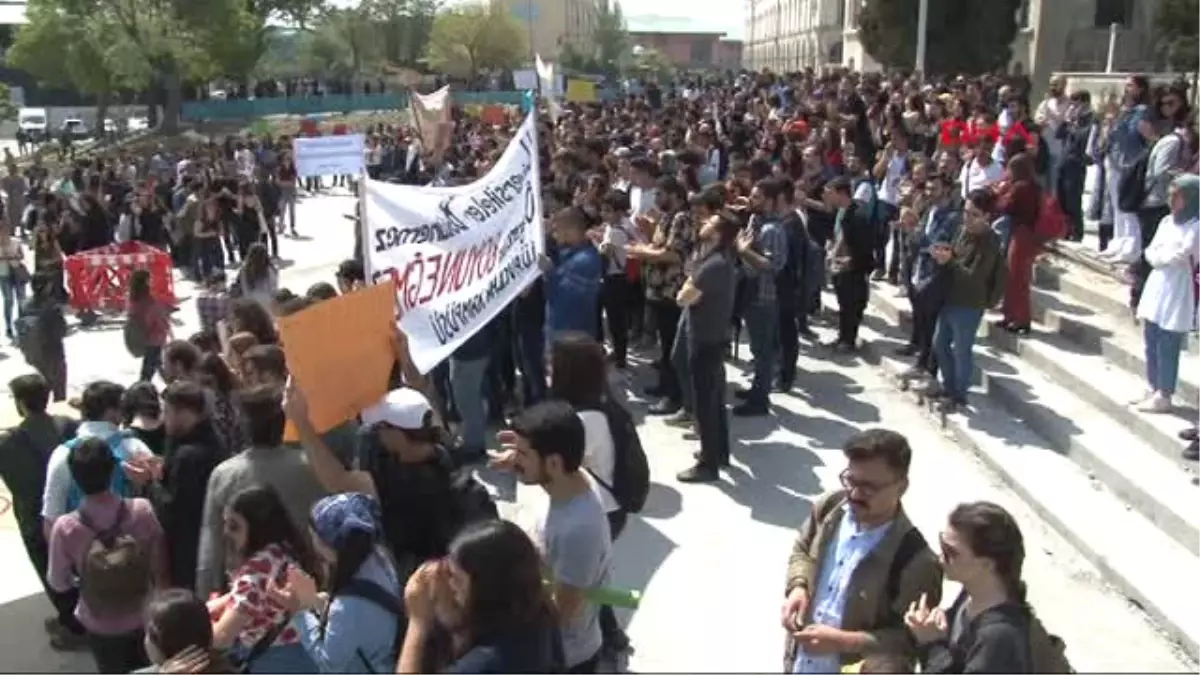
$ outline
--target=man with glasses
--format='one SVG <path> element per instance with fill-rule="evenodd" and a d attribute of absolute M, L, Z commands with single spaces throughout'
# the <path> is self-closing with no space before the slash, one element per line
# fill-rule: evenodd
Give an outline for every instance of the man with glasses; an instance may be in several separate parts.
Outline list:
<path fill-rule="evenodd" d="M 886 429 L 868 429 L 852 436 L 842 450 L 849 463 L 840 476 L 843 488 L 818 499 L 800 531 L 789 559 L 781 623 L 789 635 L 785 654 L 784 671 L 794 673 L 836 673 L 867 655 L 884 654 L 911 659 L 915 650 L 901 619 L 909 604 L 926 594 L 931 607 L 941 602 L 942 570 L 933 551 L 904 513 L 900 502 L 907 489 L 912 452 L 905 436 Z"/>

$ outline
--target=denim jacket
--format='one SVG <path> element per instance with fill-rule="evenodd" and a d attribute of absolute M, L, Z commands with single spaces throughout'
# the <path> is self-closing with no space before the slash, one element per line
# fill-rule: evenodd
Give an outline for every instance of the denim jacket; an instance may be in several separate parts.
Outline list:
<path fill-rule="evenodd" d="M 1121 114 L 1114 123 L 1109 135 L 1105 154 L 1114 166 L 1124 169 L 1136 161 L 1141 153 L 1145 148 L 1146 143 L 1139 129 L 1139 125 L 1146 112 L 1146 105 L 1137 105 Z"/>
<path fill-rule="evenodd" d="M 951 206 L 933 207 L 933 213 L 923 222 L 924 227 L 915 233 L 916 243 L 916 257 L 910 281 L 913 289 L 919 293 L 930 285 L 936 277 L 939 269 L 937 262 L 933 258 L 931 248 L 936 243 L 950 244 L 954 241 L 961 218 L 960 213 Z"/>

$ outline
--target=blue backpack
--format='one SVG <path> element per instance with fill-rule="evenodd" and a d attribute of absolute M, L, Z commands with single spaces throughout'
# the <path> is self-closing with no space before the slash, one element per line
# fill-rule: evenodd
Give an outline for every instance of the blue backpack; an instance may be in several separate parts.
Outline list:
<path fill-rule="evenodd" d="M 123 443 L 126 439 L 134 437 L 133 432 L 122 430 L 111 435 L 106 440 L 117 462 L 111 481 L 110 488 L 113 493 L 122 498 L 130 498 L 134 496 L 134 486 L 127 478 L 120 465 L 128 459 Z M 73 511 L 79 508 L 84 496 L 77 483 L 72 479 L 67 501 L 67 512 Z M 70 453 L 82 442 L 83 438 L 77 436 L 64 444 Z"/>

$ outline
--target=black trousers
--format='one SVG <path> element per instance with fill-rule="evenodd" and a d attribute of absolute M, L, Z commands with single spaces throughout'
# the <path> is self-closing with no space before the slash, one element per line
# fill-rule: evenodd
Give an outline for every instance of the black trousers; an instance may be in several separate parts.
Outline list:
<path fill-rule="evenodd" d="M 600 607 L 599 614 L 599 621 L 603 639 L 606 644 L 621 637 L 622 629 L 611 606 L 605 605 Z M 620 509 L 607 514 L 610 530 L 610 541 L 615 542 L 623 531 L 627 523 L 628 515 L 625 511 Z"/>
<path fill-rule="evenodd" d="M 857 346 L 859 329 L 868 303 L 870 286 L 867 272 L 843 272 L 833 276 L 833 284 L 839 307 L 839 323 L 838 342 L 852 347 Z"/>
<path fill-rule="evenodd" d="M 84 628 L 74 616 L 74 612 L 78 597 L 78 593 L 75 589 L 62 594 L 51 588 L 46 580 L 46 576 L 48 568 L 48 546 L 40 523 L 26 532 L 22 531 L 22 539 L 30 560 L 36 571 L 48 598 L 54 607 L 59 624 L 72 633 L 82 635 L 86 632 Z"/>
<path fill-rule="evenodd" d="M 1084 216 L 1082 199 L 1085 191 L 1086 167 L 1072 165 L 1060 167 L 1056 192 L 1059 203 L 1067 218 L 1068 226 L 1067 239 L 1073 241 L 1081 241 L 1084 235 Z"/>
<path fill-rule="evenodd" d="M 677 304 L 672 299 L 649 301 L 655 324 L 655 328 L 660 346 L 660 353 L 658 361 L 659 381 L 659 388 L 663 397 L 675 404 L 679 404 L 681 400 L 680 384 L 671 359 L 674 342 L 681 310 Z"/>
<path fill-rule="evenodd" d="M 726 384 L 723 358 L 725 349 L 724 343 L 716 342 L 705 344 L 691 343 L 689 363 L 694 391 L 694 416 L 700 443 L 699 466 L 715 469 L 729 462 L 731 452 L 728 413 L 725 400 Z"/>
<path fill-rule="evenodd" d="M 601 297 L 601 303 L 612 342 L 614 359 L 618 367 L 625 367 L 627 360 L 629 333 L 629 290 L 630 284 L 628 278 L 623 274 L 610 274 L 604 278 Z"/>
<path fill-rule="evenodd" d="M 1170 208 L 1165 206 L 1140 209 L 1137 214 L 1139 221 L 1141 233 L 1142 250 L 1149 246 L 1162 219 L 1170 213 Z M 1146 260 L 1143 253 L 1133 266 L 1134 279 L 1130 289 L 1130 300 L 1131 306 L 1135 311 L 1145 284 L 1148 277 L 1153 268 Z"/>
<path fill-rule="evenodd" d="M 807 315 L 799 306 L 801 299 L 795 282 L 788 279 L 786 275 L 781 275 L 777 280 L 779 352 L 780 368 L 779 380 L 782 387 L 789 388 L 795 380 L 800 341 L 800 330 L 807 324 Z"/>
<path fill-rule="evenodd" d="M 144 650 L 143 632 L 139 630 L 132 633 L 117 635 L 106 635 L 88 634 L 88 640 L 90 649 L 96 662 L 97 671 L 102 674 L 125 674 L 146 667 L 149 663 Z"/>

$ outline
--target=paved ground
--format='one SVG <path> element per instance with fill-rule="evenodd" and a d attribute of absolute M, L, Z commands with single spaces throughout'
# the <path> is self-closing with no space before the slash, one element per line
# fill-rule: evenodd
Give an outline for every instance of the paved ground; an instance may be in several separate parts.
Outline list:
<path fill-rule="evenodd" d="M 990 499 L 1010 508 L 1024 529 L 1028 554 L 1025 570 L 1031 601 L 1050 629 L 1064 638 L 1079 672 L 1195 671 L 1195 664 L 1148 622 L 1138 609 L 1099 582 L 1099 574 L 970 455 L 936 431 L 871 366 L 804 353 L 800 383 L 795 396 L 778 396 L 771 419 L 734 421 L 735 463 L 719 486 L 678 485 L 673 475 L 688 465 L 695 444 L 681 440 L 678 432 L 651 418 L 640 425 L 656 483 L 643 515 L 632 520 L 617 547 L 615 584 L 646 591 L 642 605 L 627 624 L 636 650 L 629 664 L 632 671 L 775 672 L 780 666 L 782 636 L 777 620 L 785 563 L 797 526 L 805 516 L 812 497 L 835 487 L 843 462 L 838 448 L 848 435 L 867 426 L 886 426 L 907 434 L 915 450 L 912 486 L 905 507 L 932 541 L 951 507 L 964 500 Z M 0 672 L 85 672 L 94 667 L 86 654 L 57 654 L 46 648 L 40 620 L 50 612 L 9 517 L 0 522 Z M 297 261 L 283 272 L 283 284 L 300 293 L 312 282 L 329 278 L 331 266 L 350 251 L 352 239 L 340 215 L 352 208 L 349 196 L 314 199 L 301 206 L 300 230 L 314 240 L 283 242 L 284 257 Z M 74 388 L 93 376 L 131 381 L 139 365 L 125 353 L 117 330 L 81 331 L 67 339 Z M 8 346 L 0 348 L 0 384 L 26 369 L 19 356 Z M 184 302 L 182 335 L 196 323 L 191 305 Z M 744 381 L 740 367 L 729 367 L 730 381 Z M 10 403 L 0 400 L 6 418 Z M 521 490 L 522 505 L 531 493 Z"/>

